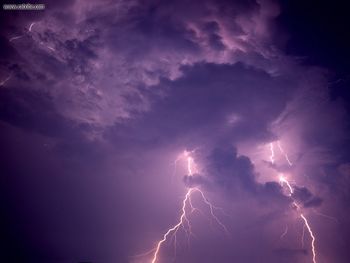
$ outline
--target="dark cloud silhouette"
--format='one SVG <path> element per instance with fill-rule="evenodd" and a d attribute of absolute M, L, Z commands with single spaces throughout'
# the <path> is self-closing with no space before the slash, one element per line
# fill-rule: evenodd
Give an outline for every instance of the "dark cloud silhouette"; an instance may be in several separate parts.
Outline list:
<path fill-rule="evenodd" d="M 253 166 L 248 157 L 242 156 L 238 156 L 236 150 L 232 147 L 227 147 L 223 148 L 215 148 L 210 154 L 207 161 L 207 170 L 209 174 L 217 184 L 224 188 L 228 189 L 229 191 L 233 191 L 242 187 L 248 191 L 253 193 L 257 191 L 257 186 L 255 181 L 254 170 Z"/>
<path fill-rule="evenodd" d="M 245 156 L 239 156 L 236 149 L 232 146 L 228 145 L 214 148 L 204 162 L 206 164 L 204 168 L 211 183 L 214 184 L 214 189 L 218 187 L 220 192 L 224 192 L 230 196 L 236 198 L 241 195 L 243 189 L 243 194 L 248 194 L 254 197 L 259 203 L 263 203 L 265 205 L 271 205 L 271 204 L 279 206 L 282 210 L 287 208 L 291 203 L 292 200 L 288 197 L 284 195 L 281 185 L 276 182 L 270 182 L 260 183 L 256 181 L 257 172 L 254 167 L 249 158 Z"/>
<path fill-rule="evenodd" d="M 304 207 L 311 207 L 315 206 L 316 207 L 322 204 L 322 199 L 318 197 L 313 195 L 306 187 L 301 187 L 295 186 L 294 189 L 294 193 L 293 191 L 292 198 L 293 198 L 299 202 L 303 203 Z"/>
<path fill-rule="evenodd" d="M 60 115 L 53 106 L 49 95 L 38 91 L 27 90 L 24 88 L 16 88 L 14 87 L 9 90 L 5 89 L 0 90 L 1 95 L 0 116 L 0 120 L 30 131 L 34 131 L 49 136 L 58 137 L 67 135 L 68 136 L 78 136 L 77 132 L 72 128 L 73 124 L 68 121 Z"/>

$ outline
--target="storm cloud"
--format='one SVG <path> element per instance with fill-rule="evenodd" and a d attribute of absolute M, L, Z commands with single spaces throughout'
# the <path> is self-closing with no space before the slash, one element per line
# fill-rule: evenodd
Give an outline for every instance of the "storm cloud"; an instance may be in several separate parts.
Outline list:
<path fill-rule="evenodd" d="M 1 260 L 8 262 L 151 262 L 149 251 L 177 221 L 184 195 L 189 188 L 198 188 L 219 208 L 216 214 L 229 231 L 228 236 L 207 217 L 210 212 L 197 194 L 191 200 L 201 210 L 190 214 L 193 234 L 189 243 L 183 229 L 179 232 L 175 254 L 173 240 L 162 246 L 159 262 L 285 262 L 312 262 L 311 239 L 303 225 L 301 213 L 307 216 L 316 236 L 317 262 L 348 262 L 349 253 L 346 247 L 350 234 L 348 227 L 349 176 L 348 139 L 349 110 L 345 94 L 337 97 L 332 77 L 337 69 L 313 64 L 289 51 L 287 34 L 293 34 L 282 26 L 285 5 L 276 1 L 213 1 L 157 1 L 96 1 L 66 1 L 61 2 L 45 1 L 46 10 L 31 12 L 2 10 L 0 42 L 1 50 L 0 66 L 1 192 L 3 217 L 1 223 L 3 230 Z M 194 174 L 189 174 L 183 152 L 191 153 L 195 167 Z M 284 179 L 289 181 L 294 191 L 289 190 Z"/>

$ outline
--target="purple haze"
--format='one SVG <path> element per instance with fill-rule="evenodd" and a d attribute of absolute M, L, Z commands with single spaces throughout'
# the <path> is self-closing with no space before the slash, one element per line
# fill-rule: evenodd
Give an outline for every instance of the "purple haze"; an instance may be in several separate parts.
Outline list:
<path fill-rule="evenodd" d="M 176 223 L 187 186 L 200 186 L 214 204 L 223 208 L 228 215 L 217 213 L 232 235 L 227 236 L 204 216 L 192 215 L 194 237 L 188 243 L 183 233 L 179 233 L 176 259 L 172 242 L 168 242 L 162 247 L 159 262 L 204 263 L 313 262 L 308 233 L 301 244 L 303 224 L 278 180 L 278 173 L 286 173 L 296 187 L 292 198 L 301 204 L 317 237 L 317 263 L 349 263 L 350 221 L 350 162 L 346 149 L 349 144 L 349 114 L 345 101 L 330 96 L 331 69 L 303 62 L 303 58 L 287 53 L 288 33 L 279 23 L 281 4 L 271 0 L 247 1 L 181 0 L 175 1 L 139 0 L 99 1 L 45 1 L 46 11 L 1 11 L 0 107 L 1 187 L 1 262 L 109 262 L 150 263 L 150 256 L 136 256 L 152 249 L 167 229 Z M 191 178 L 186 177 L 186 164 L 180 160 L 174 174 L 174 161 L 183 150 L 195 150 L 193 156 L 200 172 Z M 290 167 L 276 147 L 277 161 L 271 165 L 269 143 L 279 140 L 294 164 Z M 287 227 L 289 231 L 281 237 Z"/>

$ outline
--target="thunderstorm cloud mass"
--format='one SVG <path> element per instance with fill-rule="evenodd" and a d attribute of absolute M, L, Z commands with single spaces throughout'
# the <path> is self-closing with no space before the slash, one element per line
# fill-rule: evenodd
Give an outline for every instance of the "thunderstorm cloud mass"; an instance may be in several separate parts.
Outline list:
<path fill-rule="evenodd" d="M 66 0 L 60 1 L 42 0 L 43 10 L 8 10 L 5 6 L 23 4 L 18 1 L 6 2 L 0 14 L 0 137 L 1 159 L 0 164 L 1 230 L 0 263 L 77 263 L 81 262 L 126 263 L 350 263 L 350 126 L 350 62 L 348 27 L 350 23 L 345 1 L 239 0 Z"/>

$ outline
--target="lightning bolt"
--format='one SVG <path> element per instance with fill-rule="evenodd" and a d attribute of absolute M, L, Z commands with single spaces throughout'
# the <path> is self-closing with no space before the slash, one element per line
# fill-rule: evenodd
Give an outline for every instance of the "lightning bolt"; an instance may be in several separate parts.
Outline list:
<path fill-rule="evenodd" d="M 339 223 L 338 219 L 329 215 L 324 214 L 324 213 L 319 212 L 314 209 L 313 208 L 313 212 L 318 215 L 333 221 L 338 224 Z"/>
<path fill-rule="evenodd" d="M 54 52 L 56 51 L 53 47 L 45 45 L 45 43 L 41 41 L 41 42 L 38 43 L 41 45 L 42 45 L 48 49 L 49 49 Z"/>
<path fill-rule="evenodd" d="M 25 34 L 21 34 L 23 35 L 14 36 L 9 39 L 9 42 L 13 42 L 13 41 L 21 38 L 25 36 Z M 32 28 L 35 24 L 35 22 L 32 22 L 29 27 L 28 30 L 28 32 L 31 32 L 32 30 Z"/>
<path fill-rule="evenodd" d="M 283 233 L 281 234 L 280 239 L 282 239 L 288 232 L 288 225 L 286 225 L 286 227 Z"/>
<path fill-rule="evenodd" d="M 279 180 L 282 187 L 285 183 L 286 184 L 289 190 L 289 196 L 291 196 L 294 192 L 294 190 L 289 182 L 284 176 L 282 173 L 279 178 Z"/>
<path fill-rule="evenodd" d="M 304 221 L 305 225 L 307 228 L 312 239 L 311 246 L 312 246 L 313 258 L 313 262 L 316 263 L 316 256 L 315 241 L 316 239 L 311 228 L 307 219 L 303 214 L 300 214 L 301 217 Z"/>
<path fill-rule="evenodd" d="M 23 35 L 18 35 L 20 36 L 15 36 L 10 38 L 9 41 L 9 42 L 13 42 L 13 41 L 21 38 L 25 36 Z"/>
<path fill-rule="evenodd" d="M 162 244 L 167 241 L 169 235 L 172 233 L 175 235 L 181 226 L 183 227 L 186 232 L 188 231 L 186 229 L 184 225 L 185 222 L 188 226 L 191 231 L 190 224 L 190 222 L 187 217 L 186 210 L 186 205 L 189 200 L 192 193 L 193 189 L 189 189 L 184 198 L 182 206 L 182 212 L 178 223 L 171 228 L 169 228 L 167 232 L 164 234 L 162 239 L 158 242 L 154 253 L 153 258 L 151 262 L 154 263 L 158 260 L 158 255 Z"/>
<path fill-rule="evenodd" d="M 178 220 L 176 224 L 171 227 L 166 231 L 161 240 L 158 241 L 156 247 L 150 251 L 154 253 L 151 262 L 152 263 L 156 263 L 159 258 L 159 254 L 162 246 L 168 239 L 173 238 L 175 245 L 176 250 L 176 236 L 179 230 L 179 229 L 183 229 L 189 239 L 192 234 L 193 236 L 191 223 L 189 217 L 188 211 L 190 210 L 190 214 L 196 210 L 199 210 L 192 203 L 191 197 L 192 199 L 193 194 L 198 193 L 202 200 L 204 204 L 208 207 L 210 215 L 214 220 L 224 231 L 229 236 L 229 232 L 225 225 L 221 222 L 217 216 L 216 217 L 215 210 L 222 209 L 213 205 L 206 197 L 203 191 L 197 187 L 193 187 L 188 189 L 186 193 L 182 202 L 181 213 Z M 175 165 L 180 159 L 184 158 L 186 159 L 187 169 L 188 176 L 192 176 L 197 169 L 196 169 L 193 157 L 190 155 L 194 152 L 185 151 L 182 155 L 175 160 Z"/>
<path fill-rule="evenodd" d="M 11 73 L 8 77 L 0 82 L 0 86 L 4 86 L 6 83 L 6 82 L 10 80 L 11 76 Z"/>
<path fill-rule="evenodd" d="M 289 165 L 292 166 L 293 164 L 290 160 L 288 155 L 284 150 L 281 145 L 280 141 L 277 141 L 277 144 L 280 151 L 284 156 Z"/>
<path fill-rule="evenodd" d="M 303 229 L 302 242 L 303 244 L 304 237 L 304 233 L 305 227 L 306 227 L 311 238 L 312 257 L 313 263 L 317 263 L 316 258 L 317 252 L 316 254 L 316 249 L 315 245 L 316 239 L 315 235 L 313 232 L 309 222 L 302 212 L 299 212 L 299 215 L 302 220 L 304 224 Z M 292 197 L 292 195 L 294 192 L 292 185 L 288 180 L 283 174 L 279 174 L 279 181 L 282 186 L 286 185 L 288 189 L 288 196 Z M 280 151 L 284 156 L 289 165 L 292 166 L 293 164 L 291 163 L 287 154 L 283 149 L 281 145 L 280 141 L 277 141 L 277 144 L 280 150 Z M 270 151 L 271 153 L 270 158 L 272 165 L 274 162 L 274 146 L 272 142 L 270 144 Z M 300 211 L 300 206 L 293 198 L 293 204 L 297 211 Z"/>
<path fill-rule="evenodd" d="M 33 22 L 32 22 L 29 27 L 29 30 L 27 31 L 31 32 L 32 31 L 32 27 L 37 23 Z"/>
<path fill-rule="evenodd" d="M 274 148 L 273 142 L 271 142 L 270 145 L 270 149 L 271 153 L 270 158 L 271 164 L 274 164 L 275 159 L 273 158 L 275 157 Z"/>
<path fill-rule="evenodd" d="M 14 37 L 9 38 L 9 42 L 12 42 L 23 37 L 27 34 L 29 33 L 24 33 L 24 34 L 16 36 L 12 36 Z M 40 41 L 39 44 L 52 51 L 54 52 L 57 50 L 53 47 L 49 46 L 44 43 L 45 42 Z M 36 22 L 32 22 L 29 26 L 27 32 L 31 33 L 34 25 L 38 23 Z"/>
<path fill-rule="evenodd" d="M 195 151 L 197 149 L 193 149 L 195 150 L 189 151 L 186 150 L 178 156 L 175 160 L 173 166 L 174 164 L 174 169 L 172 177 L 172 181 L 175 176 L 177 171 L 177 166 L 178 162 L 184 159 L 186 159 L 187 165 L 187 171 L 189 175 L 190 175 L 194 174 L 192 172 L 193 158 L 191 156 Z"/>

